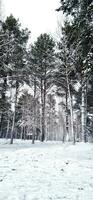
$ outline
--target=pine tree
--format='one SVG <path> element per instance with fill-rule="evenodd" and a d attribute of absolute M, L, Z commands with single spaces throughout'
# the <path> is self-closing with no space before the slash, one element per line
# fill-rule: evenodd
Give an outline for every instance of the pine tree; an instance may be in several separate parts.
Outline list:
<path fill-rule="evenodd" d="M 73 126 L 73 113 L 72 96 L 73 92 L 75 93 L 74 85 L 76 81 L 75 80 L 75 73 L 74 58 L 74 54 L 73 49 L 69 46 L 68 39 L 66 35 L 66 31 L 65 28 L 62 28 L 62 36 L 59 43 L 58 44 L 58 51 L 57 56 L 58 62 L 57 69 L 55 74 L 55 78 L 54 82 L 55 82 L 58 88 L 57 94 L 64 97 L 64 90 L 65 92 L 65 105 L 66 121 L 65 119 L 66 125 L 66 134 L 69 139 L 72 137 L 75 144 L 75 136 Z M 64 134 L 63 138 L 63 142 L 64 141 L 66 137 Z M 70 113 L 70 118 L 71 120 L 69 122 L 69 111 Z M 71 131 L 70 128 L 70 123 L 71 125 Z"/>
<path fill-rule="evenodd" d="M 15 95 L 14 99 L 15 110 L 13 114 L 13 121 L 11 133 L 11 143 L 13 143 L 13 135 L 15 124 L 16 106 L 18 93 L 19 83 L 21 83 L 23 79 L 19 78 L 24 75 L 23 74 L 25 70 L 25 62 L 26 44 L 28 39 L 29 33 L 27 29 L 23 30 L 21 30 L 19 22 L 11 15 L 4 21 L 6 22 L 2 22 L 2 27 L 1 31 L 2 33 L 0 37 L 1 41 L 0 51 L 0 55 L 2 59 L 0 60 L 0 64 L 1 76 L 3 80 L 4 78 L 4 89 L 6 84 L 6 89 L 9 83 L 10 86 L 11 84 L 11 88 L 15 87 Z M 3 91 L 5 91 L 4 93 L 6 93 L 5 88 Z M 4 99 L 4 94 L 3 97 Z M 7 81 L 8 78 L 8 82 Z"/>
<path fill-rule="evenodd" d="M 3 137 L 5 135 L 6 131 L 7 122 L 6 121 L 8 110 L 8 104 L 6 94 L 7 88 L 8 90 L 7 77 L 7 63 L 9 51 L 8 46 L 10 46 L 10 50 L 11 52 L 12 40 L 9 35 L 9 34 L 4 32 L 3 27 L 3 22 L 1 22 L 0 37 L 0 84 L 1 92 L 0 90 L 1 96 L 0 111 L 1 118 L 0 127 L 0 136 Z"/>
<path fill-rule="evenodd" d="M 92 24 L 93 16 L 93 8 L 92 1 L 86 0 L 88 1 L 83 0 L 81 1 L 77 0 L 68 1 L 62 0 L 61 2 L 61 6 L 57 11 L 63 10 L 63 11 L 66 15 L 68 18 L 70 15 L 70 22 L 68 27 L 69 31 L 67 33 L 69 44 L 74 48 L 76 56 L 76 65 L 77 73 L 79 74 L 82 90 L 82 107 L 81 111 L 82 125 L 82 137 L 85 142 L 86 142 L 87 138 L 86 131 L 86 127 L 87 107 L 87 103 L 86 105 L 87 99 L 87 87 L 89 76 L 89 71 L 92 70 L 92 62 L 93 56 L 92 58 L 93 52 L 92 44 L 93 42 L 93 22 Z"/>
<path fill-rule="evenodd" d="M 41 34 L 37 39 L 37 40 L 34 45 L 32 53 L 32 57 L 34 60 L 35 71 L 34 71 L 38 80 L 41 96 L 41 111 L 42 115 L 41 126 L 42 131 L 41 141 L 44 141 L 46 133 L 45 132 L 45 117 L 46 99 L 47 91 L 49 88 L 51 84 L 51 80 L 54 64 L 54 48 L 55 44 L 53 40 L 49 35 L 45 33 L 46 34 Z"/>

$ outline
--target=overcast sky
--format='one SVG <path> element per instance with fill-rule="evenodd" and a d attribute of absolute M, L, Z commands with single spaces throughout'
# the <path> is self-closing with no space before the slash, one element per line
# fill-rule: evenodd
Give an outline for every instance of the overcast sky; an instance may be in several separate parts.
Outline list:
<path fill-rule="evenodd" d="M 59 14 L 54 10 L 59 7 L 60 3 L 59 4 L 60 0 L 3 0 L 4 8 L 4 13 L 7 17 L 9 14 L 13 14 L 15 17 L 20 19 L 21 24 L 25 27 L 29 28 L 31 31 L 31 33 L 32 41 L 36 40 L 37 36 L 38 36 L 42 33 L 48 32 L 49 33 L 54 35 L 55 36 L 57 31 L 59 18 Z"/>

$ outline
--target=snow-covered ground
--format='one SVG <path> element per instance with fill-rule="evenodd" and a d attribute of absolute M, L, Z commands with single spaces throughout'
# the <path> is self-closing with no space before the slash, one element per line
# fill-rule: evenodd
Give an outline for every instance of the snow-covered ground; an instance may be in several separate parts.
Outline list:
<path fill-rule="evenodd" d="M 31 141 L 21 141 L 16 140 L 13 145 L 9 145 L 9 140 L 0 140 L 0 200 L 93 200 L 93 144 L 82 144 L 84 143 L 76 144 L 75 146 L 69 143 L 63 144 L 60 142 L 48 142 L 42 143 L 38 142 L 34 145 L 31 144 Z"/>

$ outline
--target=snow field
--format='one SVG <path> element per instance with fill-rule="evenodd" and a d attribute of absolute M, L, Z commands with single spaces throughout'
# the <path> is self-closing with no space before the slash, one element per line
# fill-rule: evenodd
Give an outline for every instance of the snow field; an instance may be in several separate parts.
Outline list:
<path fill-rule="evenodd" d="M 63 144 L 60 142 L 46 142 L 42 143 L 38 142 L 34 145 L 31 144 L 31 141 L 25 141 L 15 140 L 13 145 L 9 145 L 9 140 L 0 140 L 0 200 L 93 200 L 93 144 L 85 144 L 81 143 L 79 144 L 73 145 L 69 143 Z"/>

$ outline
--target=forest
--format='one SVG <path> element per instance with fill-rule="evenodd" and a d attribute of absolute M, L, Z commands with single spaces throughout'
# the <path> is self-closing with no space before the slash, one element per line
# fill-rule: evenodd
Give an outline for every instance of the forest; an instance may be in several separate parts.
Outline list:
<path fill-rule="evenodd" d="M 30 42 L 31 33 L 27 28 L 23 29 L 19 19 L 16 19 L 13 15 L 7 16 L 8 17 L 3 21 L 0 13 L 0 86 L 0 138 L 10 139 L 10 144 L 13 144 L 14 139 L 31 140 L 33 145 L 36 140 L 45 141 L 49 140 L 66 142 L 64 141 L 70 141 L 74 144 L 77 142 L 93 142 L 93 0 L 81 0 L 83 1 L 75 0 L 60 0 L 60 8 L 56 8 L 55 12 L 63 12 L 64 16 L 64 25 L 60 27 L 61 36 L 57 41 L 50 35 L 47 33 L 42 33 L 33 44 Z"/>
<path fill-rule="evenodd" d="M 40 29 L 40 22 L 38 18 L 37 10 L 38 8 L 44 22 L 46 24 L 44 17 L 47 5 L 50 7 L 51 2 L 56 3 L 56 0 L 47 1 L 39 0 L 29 0 L 25 1 L 11 0 L 0 0 L 0 200 L 93 200 L 93 0 L 58 0 L 59 6 L 55 8 L 55 12 L 60 18 L 60 23 L 58 23 L 58 31 L 56 37 L 51 32 L 43 31 L 39 34 L 35 41 L 31 40 L 36 33 L 21 24 L 21 20 L 16 18 L 14 13 L 4 16 L 3 5 L 4 1 L 8 2 L 10 7 L 12 3 L 16 5 L 20 15 L 22 8 L 25 18 L 27 13 L 30 17 L 29 11 L 26 6 L 29 4 L 36 16 L 36 20 L 31 18 Z M 52 9 L 47 15 L 51 18 Z M 33 2 L 37 3 L 34 9 Z M 26 7 L 23 9 L 23 3 Z M 44 9 L 42 5 L 44 2 Z"/>

